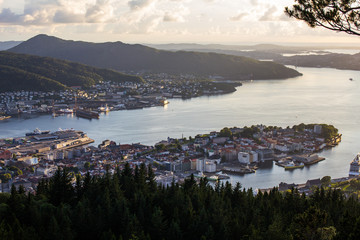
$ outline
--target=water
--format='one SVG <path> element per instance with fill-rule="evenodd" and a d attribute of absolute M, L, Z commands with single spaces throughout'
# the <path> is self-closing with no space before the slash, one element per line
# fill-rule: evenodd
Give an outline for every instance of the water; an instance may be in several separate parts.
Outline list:
<path fill-rule="evenodd" d="M 220 96 L 195 98 L 190 100 L 170 99 L 170 104 L 165 107 L 157 107 L 140 110 L 135 110 L 111 112 L 107 115 L 102 115 L 99 120 L 89 120 L 67 116 L 62 116 L 55 118 L 47 115 L 39 116 L 29 119 L 12 119 L 0 122 L 0 137 L 23 136 L 25 132 L 31 131 L 37 128 L 54 131 L 60 128 L 72 128 L 84 131 L 98 143 L 108 138 L 122 144 L 140 142 L 144 144 L 153 144 L 168 137 L 176 138 L 194 136 L 198 134 L 220 129 L 226 126 L 231 127 L 235 126 L 240 127 L 256 124 L 274 125 L 284 127 L 302 123 L 326 123 L 335 125 L 343 135 L 342 142 L 335 148 L 324 151 L 320 155 L 326 157 L 326 160 L 306 168 L 287 171 L 275 165 L 260 169 L 256 173 L 243 176 L 235 176 L 230 179 L 232 183 L 239 181 L 245 187 L 262 188 L 276 186 L 282 181 L 290 183 L 302 183 L 309 179 L 319 178 L 328 175 L 334 178 L 347 176 L 350 162 L 360 150 L 360 103 L 359 98 L 360 72 L 330 69 L 304 68 L 298 68 L 304 75 L 300 77 L 286 80 L 256 81 L 246 83 L 234 93 Z M 348 81 L 351 77 L 355 81 Z"/>

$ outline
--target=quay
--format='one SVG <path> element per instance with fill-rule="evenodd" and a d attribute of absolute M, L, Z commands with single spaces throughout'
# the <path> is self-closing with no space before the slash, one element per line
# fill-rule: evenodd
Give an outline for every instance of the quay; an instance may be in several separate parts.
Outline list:
<path fill-rule="evenodd" d="M 47 133 L 20 137 L 10 138 L 4 139 L 0 139 L 1 142 L 5 143 L 2 148 L 9 151 L 13 154 L 17 154 L 20 157 L 24 155 L 35 154 L 47 154 L 52 151 L 56 151 L 65 150 L 93 143 L 95 141 L 88 137 L 84 132 L 71 129 L 69 130 L 60 130 L 55 132 L 43 131 Z"/>

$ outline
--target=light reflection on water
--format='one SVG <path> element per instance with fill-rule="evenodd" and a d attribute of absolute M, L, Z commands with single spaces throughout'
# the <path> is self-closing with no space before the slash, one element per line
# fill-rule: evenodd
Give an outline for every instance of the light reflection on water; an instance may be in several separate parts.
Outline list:
<path fill-rule="evenodd" d="M 231 127 L 236 126 L 240 127 L 258 124 L 273 125 L 285 127 L 301 123 L 326 123 L 335 125 L 343 135 L 342 141 L 339 146 L 321 153 L 327 159 L 308 168 L 287 171 L 275 165 L 260 169 L 254 174 L 232 177 L 230 182 L 240 181 L 244 187 L 264 188 L 278 185 L 280 181 L 301 183 L 311 179 L 329 175 L 333 178 L 347 176 L 350 162 L 360 150 L 360 107 L 359 94 L 360 72 L 329 69 L 303 68 L 298 68 L 304 75 L 295 79 L 279 80 L 255 81 L 246 83 L 235 93 L 219 96 L 197 98 L 184 101 L 180 99 L 170 99 L 170 104 L 165 107 L 156 107 L 140 110 L 135 110 L 111 112 L 107 115 L 102 114 L 99 120 L 91 120 L 83 119 L 72 116 L 61 116 L 54 118 L 46 115 L 28 119 L 19 118 L 7 120 L 0 123 L 0 137 L 23 136 L 25 132 L 31 131 L 37 128 L 44 130 L 52 130 L 72 128 L 84 131 L 99 144 L 102 140 L 110 139 L 120 143 L 131 143 L 140 142 L 144 144 L 153 144 L 168 137 L 179 138 L 183 136 L 187 137 L 220 129 L 226 126 Z M 348 81 L 351 77 L 355 81 Z"/>

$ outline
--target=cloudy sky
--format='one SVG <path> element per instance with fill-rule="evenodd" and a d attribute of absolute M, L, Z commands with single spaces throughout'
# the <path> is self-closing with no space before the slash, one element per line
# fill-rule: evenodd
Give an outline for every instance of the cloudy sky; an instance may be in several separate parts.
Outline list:
<path fill-rule="evenodd" d="M 17 40 L 25 40 L 38 34 L 42 33 L 66 39 L 91 41 L 95 42 L 114 41 L 121 41 L 131 43 L 177 43 L 184 42 L 236 44 L 247 43 L 292 43 L 305 42 L 318 43 L 329 42 L 358 44 L 360 38 L 340 33 L 336 33 L 318 28 L 312 30 L 304 23 L 290 19 L 283 13 L 286 6 L 290 6 L 295 2 L 291 0 L 155 0 L 0 0 L 0 41 Z"/>

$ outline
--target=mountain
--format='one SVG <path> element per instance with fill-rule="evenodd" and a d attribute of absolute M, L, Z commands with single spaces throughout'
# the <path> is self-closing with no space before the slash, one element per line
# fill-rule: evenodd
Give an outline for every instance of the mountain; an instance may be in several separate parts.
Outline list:
<path fill-rule="evenodd" d="M 10 91 L 27 90 L 50 91 L 64 89 L 71 86 L 77 86 L 88 87 L 101 81 L 109 81 L 120 82 L 124 81 L 139 82 L 143 80 L 139 77 L 123 74 L 112 70 L 102 69 L 86 66 L 82 64 L 61 60 L 46 57 L 42 57 L 8 52 L 0 52 L 0 92 Z"/>
<path fill-rule="evenodd" d="M 16 46 L 20 44 L 23 41 L 2 41 L 4 42 L 0 42 L 0 51 L 7 50 Z"/>
<path fill-rule="evenodd" d="M 160 49 L 165 49 L 173 51 L 182 50 L 187 51 L 208 52 L 253 58 L 252 59 L 273 61 L 280 64 L 287 65 L 291 65 L 303 67 L 310 67 L 333 68 L 344 70 L 360 70 L 360 53 L 352 54 L 336 53 L 332 53 L 330 49 L 334 49 L 334 46 L 315 46 L 306 48 L 304 47 L 290 47 L 267 44 L 250 46 L 213 45 L 187 44 L 162 44 L 158 45 L 150 45 Z M 346 46 L 342 46 L 338 49 L 349 49 L 353 50 L 357 49 L 356 47 L 352 48 L 346 48 Z M 286 55 L 290 53 L 290 57 Z"/>
<path fill-rule="evenodd" d="M 360 53 L 354 54 L 353 55 L 347 54 L 341 54 L 331 53 L 333 54 L 317 55 L 299 55 L 288 57 L 283 57 L 274 60 L 278 62 L 287 65 L 294 65 L 304 67 L 311 67 L 330 68 L 334 68 L 344 70 L 353 70 L 360 71 Z"/>
<path fill-rule="evenodd" d="M 44 35 L 38 35 L 28 40 L 9 50 L 10 52 L 23 53 L 44 56 L 68 60 L 102 68 L 108 68 L 121 71 L 126 71 L 178 74 L 192 74 L 204 76 L 217 75 L 224 77 L 226 79 L 238 80 L 251 79 L 283 79 L 302 75 L 295 70 L 286 67 L 280 64 L 269 62 L 264 62 L 244 57 L 213 53 L 205 53 L 181 51 L 174 52 L 159 50 L 138 44 L 132 45 L 118 42 L 95 43 L 65 40 L 50 36 Z"/>

